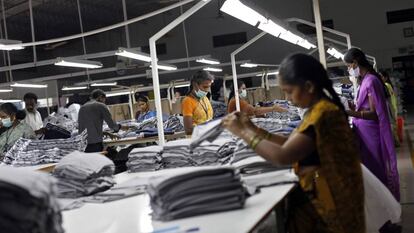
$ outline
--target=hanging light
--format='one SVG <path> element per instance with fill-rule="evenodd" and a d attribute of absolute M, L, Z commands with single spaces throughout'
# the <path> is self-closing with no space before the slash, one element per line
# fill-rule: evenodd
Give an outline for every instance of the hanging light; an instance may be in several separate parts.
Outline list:
<path fill-rule="evenodd" d="M 115 92 L 106 94 L 106 97 L 113 97 L 117 96 L 128 95 L 132 93 L 129 91 L 125 91 L 123 92 Z"/>
<path fill-rule="evenodd" d="M 218 68 L 207 67 L 203 69 L 204 71 L 215 72 L 222 72 L 223 70 L 219 68 Z"/>
<path fill-rule="evenodd" d="M 9 88 L 10 89 L 0 89 L 0 93 L 4 93 L 13 92 L 13 89 Z"/>
<path fill-rule="evenodd" d="M 30 88 L 46 88 L 49 86 L 46 84 L 31 84 L 19 83 L 15 83 L 9 86 L 14 87 Z"/>
<path fill-rule="evenodd" d="M 268 33 L 276 37 L 278 37 L 282 34 L 287 32 L 287 30 L 281 26 L 277 24 L 271 20 L 267 20 L 261 22 L 258 27 L 259 29 Z"/>
<path fill-rule="evenodd" d="M 191 86 L 190 85 L 189 83 L 186 84 L 180 84 L 173 87 L 175 88 L 179 88 Z"/>
<path fill-rule="evenodd" d="M 266 18 L 254 10 L 244 4 L 238 0 L 228 0 L 221 6 L 220 11 L 224 12 L 249 24 L 253 26 L 257 26 L 257 23 L 266 21 Z"/>
<path fill-rule="evenodd" d="M 280 72 L 277 71 L 273 72 L 267 73 L 268 76 L 273 75 L 278 75 L 279 73 Z M 259 77 L 263 76 L 263 72 L 262 74 L 257 74 L 256 77 Z"/>
<path fill-rule="evenodd" d="M 87 89 L 87 86 L 74 86 L 70 87 L 64 87 L 60 90 L 65 91 L 78 90 L 82 90 Z"/>
<path fill-rule="evenodd" d="M 205 58 L 199 58 L 201 59 L 197 59 L 196 62 L 201 63 L 212 65 L 216 65 L 220 64 L 220 61 L 216 60 L 217 59 Z"/>
<path fill-rule="evenodd" d="M 131 50 L 133 49 L 128 49 L 120 47 L 115 54 L 119 56 L 121 56 L 138 60 L 146 62 L 150 62 L 151 60 L 151 59 L 150 55 L 139 51 Z"/>
<path fill-rule="evenodd" d="M 339 51 L 332 47 L 330 47 L 327 51 L 327 53 L 334 57 L 338 59 L 342 59 L 344 58 L 344 54 L 340 53 Z"/>
<path fill-rule="evenodd" d="M 170 71 L 177 70 L 177 67 L 173 65 L 165 64 L 163 64 L 159 63 L 158 65 L 158 69 L 161 70 Z M 152 65 L 149 66 L 152 68 Z"/>
<path fill-rule="evenodd" d="M 54 65 L 61 66 L 72 67 L 83 68 L 92 69 L 101 68 L 103 67 L 102 63 L 95 61 L 85 60 L 66 58 L 58 57 L 55 62 Z"/>
<path fill-rule="evenodd" d="M 259 66 L 258 64 L 250 63 L 244 63 L 240 65 L 240 67 L 249 68 L 255 68 Z"/>
<path fill-rule="evenodd" d="M 305 39 L 304 39 L 300 41 L 299 41 L 297 45 L 301 46 L 302 47 L 307 49 L 316 48 L 317 46 L 311 43 Z"/>
<path fill-rule="evenodd" d="M 107 86 L 116 86 L 117 84 L 117 82 L 111 82 L 109 83 L 95 83 L 91 84 L 92 87 L 96 87 Z"/>
<path fill-rule="evenodd" d="M 22 100 L 16 99 L 4 99 L 6 100 L 0 99 L 0 103 L 17 103 L 22 102 Z"/>
<path fill-rule="evenodd" d="M 22 41 L 16 40 L 12 40 L 0 39 L 0 50 L 5 50 L 9 51 L 14 50 L 19 50 L 24 49 L 24 47 L 19 45 L 20 43 L 21 45 Z"/>

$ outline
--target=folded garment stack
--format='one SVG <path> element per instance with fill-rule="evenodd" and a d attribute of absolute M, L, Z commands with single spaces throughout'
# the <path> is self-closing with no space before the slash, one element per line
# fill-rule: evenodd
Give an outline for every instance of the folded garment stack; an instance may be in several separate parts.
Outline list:
<path fill-rule="evenodd" d="M 176 140 L 178 141 L 173 141 L 167 142 L 163 149 L 162 155 L 162 159 L 163 167 L 167 168 L 190 167 L 195 165 L 191 158 L 190 159 L 191 154 L 190 145 L 190 140 Z"/>
<path fill-rule="evenodd" d="M 202 168 L 187 172 L 183 172 L 172 177 L 155 177 L 149 180 L 148 191 L 151 200 L 150 203 L 153 210 L 152 216 L 156 220 L 166 221 L 216 212 L 226 211 L 243 208 L 246 197 L 246 193 L 239 176 L 233 168 L 225 167 L 227 168 Z"/>
<path fill-rule="evenodd" d="M 127 167 L 129 172 L 136 172 L 155 171 L 161 169 L 162 165 L 161 160 L 161 153 L 163 148 L 160 146 L 148 146 L 150 147 L 137 148 L 133 149 L 130 153 L 128 157 Z"/>
<path fill-rule="evenodd" d="M 108 189 L 114 185 L 115 183 L 113 176 L 115 169 L 114 163 L 109 159 L 103 155 L 96 153 L 91 153 L 73 152 L 62 159 L 56 166 L 52 174 L 58 179 L 58 196 L 61 198 L 74 198 L 91 195 Z"/>
<path fill-rule="evenodd" d="M 51 163 L 55 163 L 60 161 L 64 156 L 74 151 L 84 151 L 87 145 L 87 134 L 85 130 L 83 133 L 74 137 L 66 139 L 40 140 L 34 140 L 26 139 L 22 138 L 17 141 L 13 146 L 5 155 L 3 162 L 15 166 L 28 166 Z"/>
<path fill-rule="evenodd" d="M 56 182 L 54 178 L 44 173 L 27 170 L 25 169 L 2 166 L 0 169 L 0 232 L 15 233 L 63 233 L 62 222 L 62 218 L 56 196 Z"/>

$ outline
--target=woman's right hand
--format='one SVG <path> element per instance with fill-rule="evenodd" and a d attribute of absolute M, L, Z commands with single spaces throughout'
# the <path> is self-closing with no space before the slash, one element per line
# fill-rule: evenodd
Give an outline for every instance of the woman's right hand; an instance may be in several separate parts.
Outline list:
<path fill-rule="evenodd" d="M 223 119 L 222 123 L 224 128 L 228 129 L 229 131 L 235 135 L 240 137 L 243 132 L 243 130 L 250 129 L 254 129 L 255 126 L 251 121 L 247 114 L 240 112 L 234 112 L 230 114 L 229 114 L 224 118 Z"/>

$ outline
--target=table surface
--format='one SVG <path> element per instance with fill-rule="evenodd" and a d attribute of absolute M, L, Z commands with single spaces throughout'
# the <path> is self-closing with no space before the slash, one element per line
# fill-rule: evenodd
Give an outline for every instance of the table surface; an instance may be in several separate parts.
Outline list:
<path fill-rule="evenodd" d="M 107 146 L 115 146 L 132 144 L 145 143 L 153 142 L 157 142 L 159 138 L 157 136 L 155 137 L 149 137 L 145 138 L 137 137 L 131 137 L 123 138 L 116 140 L 104 140 L 103 144 L 104 143 Z M 172 140 L 180 138 L 184 138 L 186 136 L 185 132 L 178 132 L 171 135 L 165 135 L 165 138 L 168 142 L 168 140 Z"/>
<path fill-rule="evenodd" d="M 81 208 L 63 212 L 63 224 L 66 233 L 149 233 L 155 231 L 178 226 L 180 230 L 184 230 L 195 227 L 199 228 L 199 232 L 208 232 L 221 233 L 238 232 L 236 233 L 250 232 L 276 206 L 290 191 L 296 185 L 292 184 L 286 184 L 262 189 L 260 193 L 248 198 L 243 209 L 217 213 L 176 220 L 167 222 L 153 221 L 151 218 L 151 208 L 149 203 L 150 199 L 147 194 L 132 197 L 117 201 L 101 204 L 95 204 L 87 203 Z M 179 169 L 168 169 L 155 172 L 135 173 L 121 173 L 116 176 L 116 180 L 118 184 L 134 179 L 144 179 L 156 175 L 172 175 L 183 170 L 198 169 L 196 168 L 181 168 Z"/>

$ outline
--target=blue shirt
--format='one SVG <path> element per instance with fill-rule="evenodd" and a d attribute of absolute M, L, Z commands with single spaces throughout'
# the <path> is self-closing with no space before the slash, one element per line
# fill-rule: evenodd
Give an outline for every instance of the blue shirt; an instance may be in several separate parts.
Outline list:
<path fill-rule="evenodd" d="M 136 116 L 136 118 L 137 122 L 141 122 L 148 119 L 156 117 L 156 112 L 154 111 L 147 111 L 146 113 L 140 114 Z"/>

